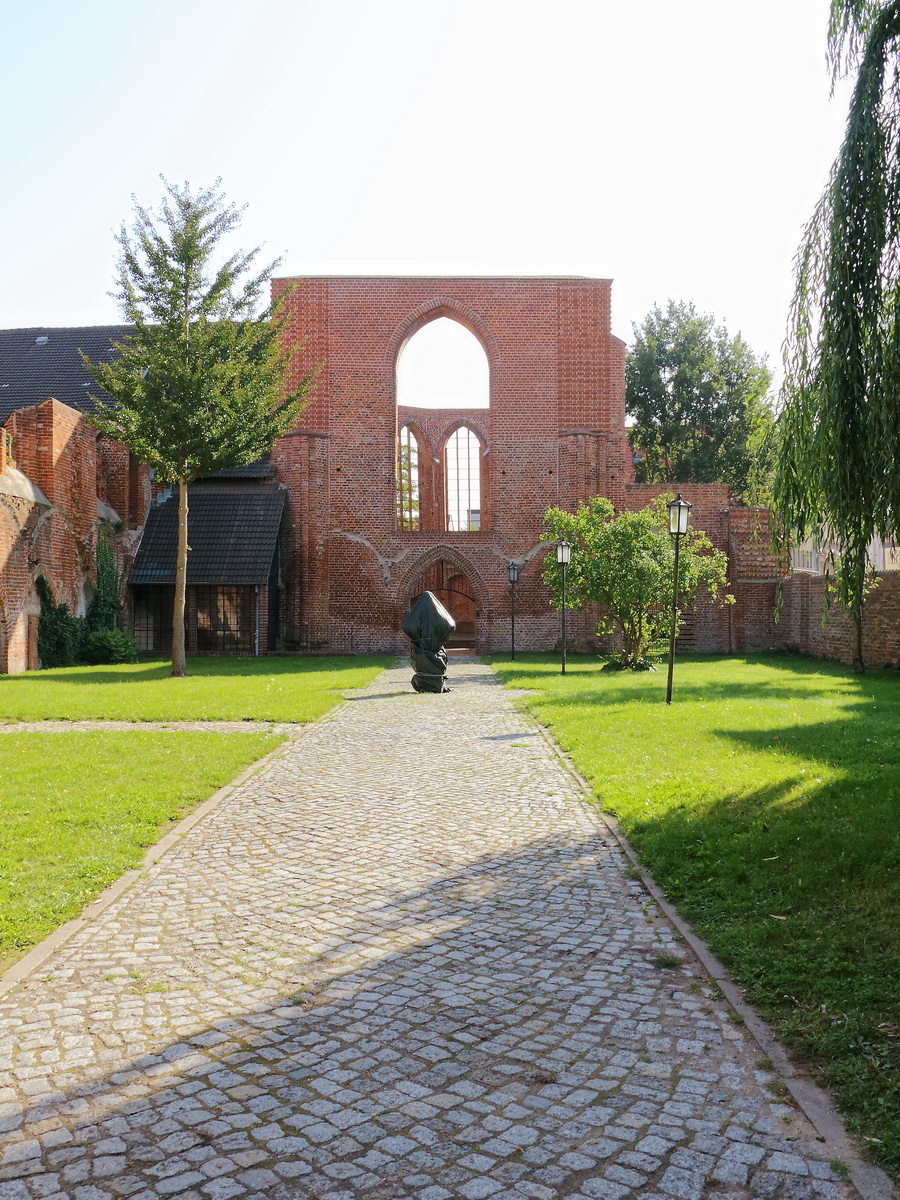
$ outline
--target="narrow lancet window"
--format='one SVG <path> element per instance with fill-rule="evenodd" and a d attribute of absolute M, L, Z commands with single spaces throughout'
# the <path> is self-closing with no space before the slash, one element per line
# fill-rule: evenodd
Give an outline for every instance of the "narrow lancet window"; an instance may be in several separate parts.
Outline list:
<path fill-rule="evenodd" d="M 481 529 L 481 464 L 482 446 L 476 434 L 466 426 L 462 426 L 455 431 L 446 444 L 445 465 L 447 507 L 447 529 L 451 531 L 471 531 Z"/>
<path fill-rule="evenodd" d="M 398 525 L 401 530 L 416 530 L 420 528 L 419 446 L 417 438 L 408 424 L 400 430 L 398 451 L 397 484 Z"/>

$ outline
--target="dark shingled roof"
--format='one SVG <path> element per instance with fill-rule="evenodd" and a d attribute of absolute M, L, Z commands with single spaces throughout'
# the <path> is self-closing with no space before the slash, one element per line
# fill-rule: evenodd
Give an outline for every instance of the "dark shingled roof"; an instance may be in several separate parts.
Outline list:
<path fill-rule="evenodd" d="M 269 578 L 287 492 L 281 487 L 218 488 L 207 485 L 189 489 L 188 537 L 189 546 L 187 584 L 265 584 Z M 162 503 L 151 506 L 130 577 L 130 584 L 174 584 L 177 541 L 178 492 Z"/>
<path fill-rule="evenodd" d="M 273 478 L 276 473 L 275 466 L 270 460 L 270 456 L 268 452 L 258 461 L 240 466 L 220 469 L 214 476 L 206 477 L 210 480 L 253 479 L 260 479 Z"/>
<path fill-rule="evenodd" d="M 95 361 L 107 361 L 113 356 L 112 341 L 119 341 L 132 330 L 130 325 L 64 328 L 36 328 L 0 330 L 0 423 L 5 422 L 12 411 L 36 405 L 51 397 L 78 411 L 91 412 L 94 408 L 89 393 L 109 399 L 95 384 L 83 366 L 78 351 L 82 350 Z"/>
<path fill-rule="evenodd" d="M 53 328 L 42 327 L 0 330 L 0 424 L 4 424 L 12 412 L 39 404 L 52 397 L 78 411 L 92 413 L 96 408 L 91 399 L 92 395 L 111 403 L 111 398 L 95 384 L 81 362 L 79 350 L 83 350 L 94 362 L 109 361 L 113 356 L 112 342 L 119 342 L 134 329 L 129 325 Z M 275 477 L 275 469 L 267 454 L 257 463 L 225 469 L 211 478 L 260 479 Z"/>

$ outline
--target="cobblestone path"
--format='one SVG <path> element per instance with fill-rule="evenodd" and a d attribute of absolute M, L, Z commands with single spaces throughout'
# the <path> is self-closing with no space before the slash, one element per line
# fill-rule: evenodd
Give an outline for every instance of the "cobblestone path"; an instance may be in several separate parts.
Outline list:
<path fill-rule="evenodd" d="M 0 1169 L 0 1200 L 116 1199 L 447 1200 L 615 1200 L 622 1198 L 830 1200 L 855 1194 L 835 1178 L 811 1129 L 792 1109 L 770 1101 L 754 1050 L 693 963 L 672 964 L 687 953 L 640 884 L 627 879 L 618 847 L 578 795 L 576 785 L 484 665 L 470 661 L 452 670 L 452 694 L 415 696 L 406 669 L 391 670 L 295 740 L 265 770 L 242 785 L 137 882 L 0 1003 L 0 1126 L 6 1151 Z"/>

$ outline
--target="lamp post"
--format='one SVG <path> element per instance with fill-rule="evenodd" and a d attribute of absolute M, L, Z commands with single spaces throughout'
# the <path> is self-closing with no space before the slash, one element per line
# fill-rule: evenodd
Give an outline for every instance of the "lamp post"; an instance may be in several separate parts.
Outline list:
<path fill-rule="evenodd" d="M 668 516 L 668 530 L 675 540 L 675 550 L 672 607 L 666 704 L 670 704 L 672 695 L 675 645 L 677 626 L 677 611 L 680 540 L 688 531 L 689 514 L 693 504 L 682 499 L 679 492 L 677 498 L 667 504 Z"/>
<path fill-rule="evenodd" d="M 518 580 L 520 567 L 518 563 L 511 561 L 507 565 L 507 570 L 508 580 L 510 584 L 511 606 L 511 660 L 515 662 L 515 586 Z"/>
<path fill-rule="evenodd" d="M 571 557 L 571 546 L 565 538 L 556 544 L 557 561 L 561 568 L 562 598 L 562 655 L 561 674 L 566 675 L 566 643 L 567 639 L 566 628 L 566 569 Z"/>

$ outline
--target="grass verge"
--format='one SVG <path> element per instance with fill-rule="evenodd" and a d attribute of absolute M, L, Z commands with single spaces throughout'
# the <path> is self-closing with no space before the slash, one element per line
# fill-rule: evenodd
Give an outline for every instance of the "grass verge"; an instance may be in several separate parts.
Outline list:
<path fill-rule="evenodd" d="M 120 874 L 140 863 L 144 849 L 157 840 L 164 825 L 181 817 L 284 740 L 271 735 L 136 731 L 116 733 L 7 734 L 0 737 L 0 967 L 5 966 L 62 922 L 74 916 Z"/>
<path fill-rule="evenodd" d="M 169 661 L 147 661 L 134 665 L 53 669 L 0 677 L 0 721 L 79 720 L 173 721 L 178 720 L 260 720 L 306 722 L 317 719 L 337 703 L 341 690 L 365 686 L 378 672 L 394 660 L 389 656 L 345 656 L 324 657 L 189 658 L 187 679 L 172 679 Z"/>
<path fill-rule="evenodd" d="M 598 659 L 574 656 L 562 678 L 557 656 L 521 655 L 514 664 L 500 655 L 491 661 L 505 683 L 534 691 L 521 702 L 553 735 L 591 784 L 603 808 L 613 813 L 657 880 L 788 1044 L 833 1091 L 850 1127 L 862 1136 L 874 1159 L 900 1177 L 900 677 L 890 672 L 857 677 L 841 666 L 790 657 L 740 658 L 694 656 L 677 661 L 673 704 L 665 707 L 665 670 L 649 674 L 602 672 Z"/>

